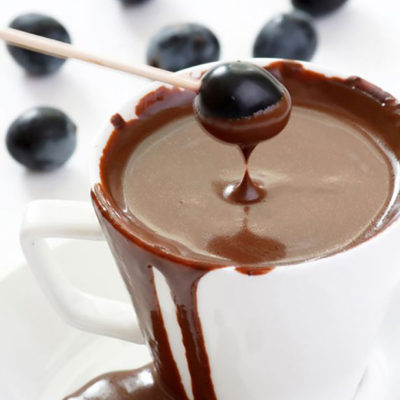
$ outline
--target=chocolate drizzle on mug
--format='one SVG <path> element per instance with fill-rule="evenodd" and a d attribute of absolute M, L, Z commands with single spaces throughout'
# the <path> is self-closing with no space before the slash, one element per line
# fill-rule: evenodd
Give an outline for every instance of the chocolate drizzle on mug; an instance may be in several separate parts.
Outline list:
<path fill-rule="evenodd" d="M 75 393 L 67 397 L 65 400 L 154 400 L 173 400 L 162 391 L 159 386 L 154 383 L 153 374 L 153 366 L 149 365 L 139 369 L 130 371 L 122 371 L 105 374 L 89 382 L 85 386 Z"/>
<path fill-rule="evenodd" d="M 184 347 L 190 374 L 192 391 L 195 399 L 210 400 L 216 400 L 207 353 L 202 332 L 202 328 L 197 309 L 197 288 L 199 280 L 212 269 L 204 268 L 188 265 L 184 266 L 180 263 L 167 259 L 161 259 L 144 250 L 134 236 L 130 235 L 126 236 L 120 232 L 120 221 L 124 224 L 129 222 L 116 214 L 108 212 L 112 209 L 108 199 L 98 184 L 92 193 L 92 197 L 102 226 L 110 240 L 114 254 L 118 254 L 116 261 L 133 302 L 143 334 L 152 352 L 154 363 L 154 381 L 165 394 L 165 398 L 177 400 L 190 400 L 183 386 L 177 365 L 173 357 L 165 324 L 156 289 L 156 283 L 155 270 L 159 271 L 164 277 L 170 289 L 171 296 L 176 308 L 176 318 L 182 334 L 182 343 Z M 154 247 L 154 251 L 160 251 L 160 247 Z M 136 400 L 136 396 L 131 399 Z"/>
<path fill-rule="evenodd" d="M 248 279 L 255 279 L 271 271 L 275 264 L 286 257 L 289 250 L 287 244 L 258 234 L 246 220 L 252 213 L 252 207 L 259 207 L 260 203 L 249 206 L 248 215 L 243 215 L 243 226 L 241 231 L 209 240 L 208 245 L 215 251 L 224 252 L 223 259 L 196 257 L 191 253 L 183 253 L 178 244 L 150 229 L 123 206 L 117 193 L 121 192 L 121 175 L 132 153 L 139 144 L 168 122 L 190 115 L 194 93 L 173 89 L 161 88 L 143 98 L 136 108 L 138 118 L 121 124 L 119 118 L 114 118 L 117 127 L 107 143 L 100 165 L 101 182 L 93 188 L 92 199 L 98 216 L 134 305 L 144 337 L 151 350 L 154 362 L 152 366 L 140 370 L 110 374 L 96 379 L 68 399 L 76 400 L 187 400 L 192 397 L 196 400 L 217 400 L 207 348 L 197 302 L 203 277 L 215 269 L 232 267 L 232 273 L 248 274 Z M 358 78 L 347 79 L 331 78 L 305 69 L 299 64 L 291 62 L 277 62 L 267 67 L 289 89 L 294 105 L 317 110 L 353 121 L 376 135 L 388 150 L 400 158 L 400 108 L 395 99 L 388 94 Z M 185 386 L 171 348 L 162 307 L 159 303 L 157 291 L 159 276 L 163 276 L 176 309 L 176 316 L 182 337 L 181 341 L 189 370 L 190 384 Z M 364 233 L 346 246 L 330 252 L 342 251 L 364 241 L 389 225 L 399 214 L 399 198 L 389 207 L 387 202 L 383 213 L 378 214 Z M 233 253 L 246 243 L 264 248 L 257 254 Z M 101 382 L 106 391 L 97 390 L 96 382 Z M 271 188 L 265 204 L 271 199 L 275 189 Z M 270 260 L 269 263 L 257 265 L 257 260 Z M 224 263 L 224 257 L 231 258 Z"/>

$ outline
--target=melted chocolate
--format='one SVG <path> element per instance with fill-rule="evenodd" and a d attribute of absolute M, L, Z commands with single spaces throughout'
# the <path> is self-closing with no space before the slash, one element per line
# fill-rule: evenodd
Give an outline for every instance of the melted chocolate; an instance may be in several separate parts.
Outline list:
<path fill-rule="evenodd" d="M 295 106 L 288 127 L 273 140 L 262 143 L 252 153 L 250 166 L 255 179 L 255 185 L 251 187 L 247 173 L 242 182 L 236 178 L 241 174 L 241 156 L 236 147 L 220 143 L 204 133 L 191 114 L 167 122 L 142 139 L 140 135 L 147 131 L 146 120 L 137 125 L 128 124 L 119 133 L 121 140 L 126 134 L 138 142 L 126 164 L 119 171 L 119 179 L 112 181 L 114 198 L 128 219 L 127 224 L 148 227 L 149 243 L 183 258 L 211 263 L 232 263 L 242 265 L 242 259 L 237 259 L 234 252 L 229 255 L 208 246 L 208 242 L 223 235 L 228 237 L 242 228 L 243 207 L 223 201 L 239 192 L 251 206 L 252 210 L 248 220 L 251 231 L 261 237 L 273 238 L 286 246 L 285 256 L 274 261 L 280 264 L 319 257 L 333 250 L 345 247 L 353 240 L 363 235 L 375 218 L 383 213 L 391 193 L 391 168 L 389 159 L 362 129 L 345 120 L 341 121 L 329 114 Z M 262 190 L 269 187 L 268 197 Z M 124 148 L 115 153 L 121 157 Z M 264 260 L 265 265 L 271 260 Z"/>
<path fill-rule="evenodd" d="M 204 340 L 202 327 L 197 308 L 197 287 L 203 276 L 215 269 L 236 265 L 237 272 L 246 274 L 253 279 L 272 270 L 273 266 L 285 259 L 290 264 L 289 254 L 292 248 L 287 243 L 253 231 L 254 221 L 250 224 L 255 209 L 265 204 L 273 204 L 273 198 L 285 189 L 271 186 L 266 200 L 251 206 L 250 214 L 242 216 L 242 227 L 239 231 L 211 238 L 207 243 L 214 251 L 223 252 L 223 257 L 198 255 L 194 252 L 183 251 L 179 244 L 146 227 L 145 223 L 131 213 L 119 196 L 123 192 L 121 176 L 133 152 L 139 144 L 167 123 L 187 116 L 191 111 L 192 93 L 163 88 L 145 97 L 137 107 L 138 118 L 125 123 L 122 129 L 116 129 L 106 146 L 100 165 L 101 182 L 91 191 L 95 209 L 133 302 L 143 334 L 151 350 L 154 362 L 153 367 L 138 371 L 118 373 L 104 376 L 92 382 L 68 399 L 81 400 L 135 400 L 160 399 L 189 400 L 191 389 L 184 386 L 170 346 L 154 282 L 154 268 L 166 278 L 176 309 L 177 317 L 182 336 L 194 400 L 216 400 L 207 351 Z M 285 85 L 290 91 L 294 105 L 321 111 L 354 122 L 379 140 L 397 163 L 400 156 L 400 108 L 394 98 L 377 88 L 357 78 L 345 80 L 330 78 L 304 69 L 301 65 L 290 62 L 278 62 L 268 67 Z M 367 229 L 345 246 L 340 246 L 320 255 L 333 254 L 366 240 L 381 231 L 397 218 L 400 200 L 396 192 L 389 207 L 389 200 L 384 203 L 384 207 L 370 222 Z M 254 257 L 245 252 L 236 253 L 238 247 L 245 248 L 245 244 L 256 247 L 257 253 Z M 297 197 L 305 190 L 318 192 L 319 186 L 306 186 L 297 189 Z M 242 265 L 266 259 L 271 261 L 265 264 Z M 152 378 L 148 386 L 142 378 L 144 373 Z M 102 386 L 109 389 L 109 397 L 98 389 Z M 393 176 L 389 190 L 393 191 Z M 329 200 L 329 192 L 323 193 Z M 236 210 L 243 208 L 231 205 Z M 334 180 L 328 185 L 335 186 Z M 370 146 L 376 146 L 372 140 Z"/>
<path fill-rule="evenodd" d="M 251 178 L 248 170 L 248 166 L 246 161 L 246 168 L 245 173 L 240 183 L 235 185 L 231 184 L 225 187 L 223 193 L 224 197 L 229 201 L 234 203 L 245 204 L 250 204 L 255 203 L 260 201 L 266 197 L 267 193 L 266 189 L 254 182 Z"/>
<path fill-rule="evenodd" d="M 267 261 L 272 262 L 279 260 L 285 257 L 286 251 L 285 245 L 277 240 L 267 237 L 257 235 L 250 230 L 248 226 L 248 222 L 249 206 L 244 207 L 245 216 L 242 228 L 236 233 L 232 235 L 223 235 L 212 238 L 207 245 L 208 249 L 214 253 L 224 256 L 227 258 L 234 256 L 235 261 L 243 265 L 248 265 L 255 264 Z M 261 274 L 271 271 L 272 267 L 265 269 L 259 269 Z M 249 275 L 255 275 L 254 268 Z M 239 271 L 243 271 L 241 268 Z"/>
<path fill-rule="evenodd" d="M 121 129 L 124 127 L 125 123 L 125 121 L 120 114 L 115 114 L 111 119 L 111 123 L 114 127 L 116 129 Z"/>
<path fill-rule="evenodd" d="M 266 190 L 253 182 L 249 173 L 248 165 L 250 156 L 253 151 L 260 142 L 270 139 L 280 133 L 288 123 L 292 105 L 290 96 L 287 90 L 283 86 L 281 99 L 275 104 L 249 117 L 245 117 L 238 119 L 225 119 L 208 116 L 204 116 L 199 112 L 196 113 L 197 118 L 209 134 L 224 142 L 238 145 L 245 159 L 245 173 L 240 184 L 235 186 L 232 191 L 227 192 L 227 199 L 235 203 L 244 204 L 254 203 L 263 199 L 266 195 Z"/>
<path fill-rule="evenodd" d="M 91 381 L 78 391 L 63 400 L 173 400 L 164 393 L 154 381 L 153 374 L 153 367 L 150 365 L 137 370 L 115 372 L 103 375 Z"/>

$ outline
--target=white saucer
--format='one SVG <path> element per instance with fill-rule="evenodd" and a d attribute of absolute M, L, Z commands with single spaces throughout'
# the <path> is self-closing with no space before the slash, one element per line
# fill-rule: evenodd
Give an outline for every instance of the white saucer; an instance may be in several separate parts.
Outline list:
<path fill-rule="evenodd" d="M 137 368 L 151 360 L 145 347 L 81 332 L 65 324 L 52 309 L 38 287 L 28 267 L 23 266 L 0 282 L 0 399 L 15 400 L 61 400 L 67 395 L 72 393 L 92 378 L 108 371 Z M 63 241 L 57 244 L 55 250 L 59 253 L 57 258 L 62 260 L 60 267 L 75 284 L 89 292 L 107 297 L 128 301 L 128 296 L 106 245 L 98 242 Z M 400 290 L 393 301 L 372 357 L 370 365 L 355 400 L 400 400 L 400 310 Z"/>

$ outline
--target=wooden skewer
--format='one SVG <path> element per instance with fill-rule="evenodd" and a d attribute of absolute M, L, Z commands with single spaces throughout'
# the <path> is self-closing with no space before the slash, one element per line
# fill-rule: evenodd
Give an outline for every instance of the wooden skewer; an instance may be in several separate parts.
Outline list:
<path fill-rule="evenodd" d="M 153 80 L 164 82 L 179 87 L 185 88 L 197 92 L 200 88 L 200 81 L 192 78 L 184 77 L 168 71 L 143 64 L 131 65 L 116 61 L 114 59 L 108 58 L 87 52 L 67 43 L 51 39 L 25 32 L 10 28 L 0 28 L 0 38 L 13 45 L 60 58 L 71 58 L 80 60 L 143 77 Z"/>

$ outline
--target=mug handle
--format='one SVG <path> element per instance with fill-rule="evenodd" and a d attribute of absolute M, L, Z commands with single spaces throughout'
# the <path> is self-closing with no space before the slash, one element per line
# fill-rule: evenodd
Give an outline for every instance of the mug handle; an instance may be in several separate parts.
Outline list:
<path fill-rule="evenodd" d="M 133 342 L 139 344 L 143 344 L 144 340 L 138 324 L 136 316 L 131 305 L 121 302 L 92 295 L 84 292 L 73 285 L 54 267 L 57 262 L 50 246 L 45 241 L 49 238 L 65 238 L 91 240 L 105 240 L 95 214 L 90 204 L 85 202 L 46 200 L 39 200 L 30 203 L 24 215 L 20 237 L 23 251 L 34 274 L 40 286 L 61 316 L 70 324 L 80 329 Z"/>

